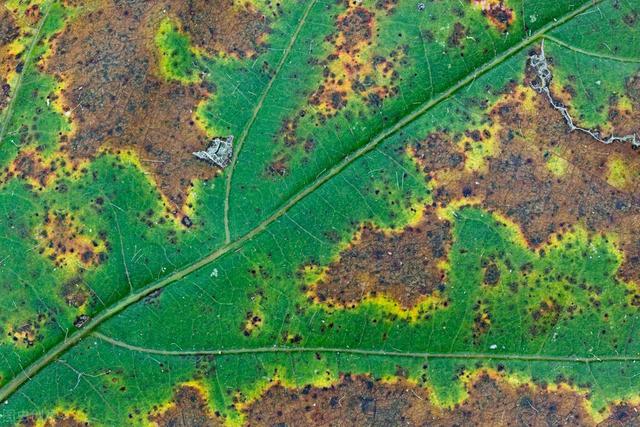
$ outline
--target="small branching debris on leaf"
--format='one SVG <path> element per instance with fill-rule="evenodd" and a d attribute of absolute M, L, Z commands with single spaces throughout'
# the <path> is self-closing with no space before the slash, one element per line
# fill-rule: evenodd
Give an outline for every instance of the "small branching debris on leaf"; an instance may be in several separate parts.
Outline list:
<path fill-rule="evenodd" d="M 218 166 L 224 169 L 229 164 L 232 158 L 233 150 L 233 137 L 232 135 L 225 138 L 215 137 L 207 149 L 203 151 L 194 152 L 193 155 L 200 159 L 201 159 Z"/>
<path fill-rule="evenodd" d="M 549 88 L 553 76 L 546 58 L 544 51 L 544 41 L 540 49 L 540 53 L 530 55 L 529 60 L 529 66 L 536 72 L 536 80 L 531 83 L 531 87 L 537 92 L 541 94 L 545 94 L 552 107 L 561 113 L 568 127 L 571 132 L 576 131 L 586 133 L 596 140 L 605 144 L 610 144 L 614 142 L 629 142 L 635 147 L 640 147 L 640 139 L 636 133 L 622 136 L 613 135 L 607 136 L 603 136 L 599 130 L 585 128 L 576 126 L 566 106 L 562 103 L 554 99 Z"/>

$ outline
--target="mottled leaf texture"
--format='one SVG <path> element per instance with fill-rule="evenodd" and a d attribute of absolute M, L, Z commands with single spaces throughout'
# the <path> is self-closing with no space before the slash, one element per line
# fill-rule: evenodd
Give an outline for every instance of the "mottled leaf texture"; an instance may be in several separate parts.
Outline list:
<path fill-rule="evenodd" d="M 640 4 L 634 0 L 159 0 L 0 0 L 0 426 L 503 426 L 616 426 L 640 424 Z"/>

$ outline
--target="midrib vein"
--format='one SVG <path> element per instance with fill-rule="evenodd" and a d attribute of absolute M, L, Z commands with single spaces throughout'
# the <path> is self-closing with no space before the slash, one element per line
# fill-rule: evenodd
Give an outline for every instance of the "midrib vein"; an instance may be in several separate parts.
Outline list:
<path fill-rule="evenodd" d="M 82 328 L 68 335 L 66 339 L 53 346 L 0 389 L 0 401 L 4 401 L 24 383 L 52 361 L 75 345 L 105 321 L 153 292 L 181 279 L 205 266 L 229 252 L 233 251 L 266 229 L 266 227 L 286 213 L 301 200 L 346 168 L 354 161 L 375 148 L 381 141 L 398 131 L 435 106 L 446 100 L 463 87 L 483 75 L 551 30 L 563 24 L 604 0 L 593 0 L 585 3 L 580 7 L 540 28 L 536 33 L 521 41 L 478 68 L 451 87 L 430 100 L 373 138 L 366 144 L 346 155 L 342 160 L 290 198 L 278 209 L 254 228 L 234 241 L 227 243 L 210 254 L 157 281 L 137 290 L 111 305 L 97 315 Z"/>
<path fill-rule="evenodd" d="M 103 341 L 118 347 L 137 352 L 167 356 L 202 356 L 213 355 L 222 356 L 229 355 L 283 353 L 338 353 L 371 356 L 409 358 L 438 359 L 465 359 L 488 360 L 512 360 L 525 361 L 582 363 L 627 362 L 640 361 L 640 355 L 634 356 L 617 355 L 587 356 L 568 356 L 533 354 L 508 354 L 492 353 L 458 352 L 445 353 L 435 352 L 409 352 L 347 348 L 321 347 L 266 347 L 207 350 L 177 351 L 147 348 L 136 346 L 117 340 L 98 332 L 90 334 Z"/>
<path fill-rule="evenodd" d="M 261 95 L 257 103 L 249 120 L 243 129 L 241 134 L 238 140 L 236 148 L 233 152 L 232 159 L 226 181 L 224 205 L 224 214 L 225 243 L 229 243 L 231 239 L 230 233 L 229 218 L 230 197 L 232 181 L 233 176 L 239 155 L 245 141 L 262 108 L 263 104 L 286 61 L 311 10 L 317 0 L 310 1 L 301 18 L 296 28 L 277 65 L 273 74 Z"/>

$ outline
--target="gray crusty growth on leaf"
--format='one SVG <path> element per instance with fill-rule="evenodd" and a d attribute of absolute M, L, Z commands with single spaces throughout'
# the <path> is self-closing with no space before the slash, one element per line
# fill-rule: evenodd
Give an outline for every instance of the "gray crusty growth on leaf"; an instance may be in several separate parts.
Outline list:
<path fill-rule="evenodd" d="M 225 138 L 220 138 L 218 137 L 214 138 L 206 150 L 202 151 L 194 152 L 193 155 L 200 159 L 207 161 L 224 169 L 231 161 L 233 152 L 233 137 L 232 135 Z"/>
<path fill-rule="evenodd" d="M 580 127 L 575 125 L 573 120 L 566 106 L 552 97 L 549 87 L 553 76 L 549 69 L 547 60 L 544 51 L 544 41 L 540 50 L 540 54 L 532 54 L 529 58 L 529 65 L 536 73 L 537 79 L 530 86 L 539 93 L 544 93 L 554 109 L 560 111 L 570 131 L 579 131 L 587 134 L 596 140 L 605 144 L 610 144 L 617 141 L 622 142 L 629 142 L 636 147 L 640 147 L 640 141 L 636 133 L 623 136 L 612 135 L 608 137 L 601 135 L 600 131 Z"/>

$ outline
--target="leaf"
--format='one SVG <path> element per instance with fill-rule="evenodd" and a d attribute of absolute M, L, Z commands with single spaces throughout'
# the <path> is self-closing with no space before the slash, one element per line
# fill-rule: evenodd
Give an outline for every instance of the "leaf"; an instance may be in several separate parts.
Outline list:
<path fill-rule="evenodd" d="M 265 2 L 96 0 L 91 2 L 5 0 L 0 11 L 0 237 L 0 361 L 0 424 L 5 425 L 243 425 L 397 425 L 608 424 L 637 422 L 638 328 L 640 242 L 636 230 L 640 220 L 638 139 L 640 7 L 616 0 L 568 2 L 509 0 L 456 2 L 332 1 Z M 224 141 L 224 162 L 210 162 L 192 154 L 218 150 Z"/>

